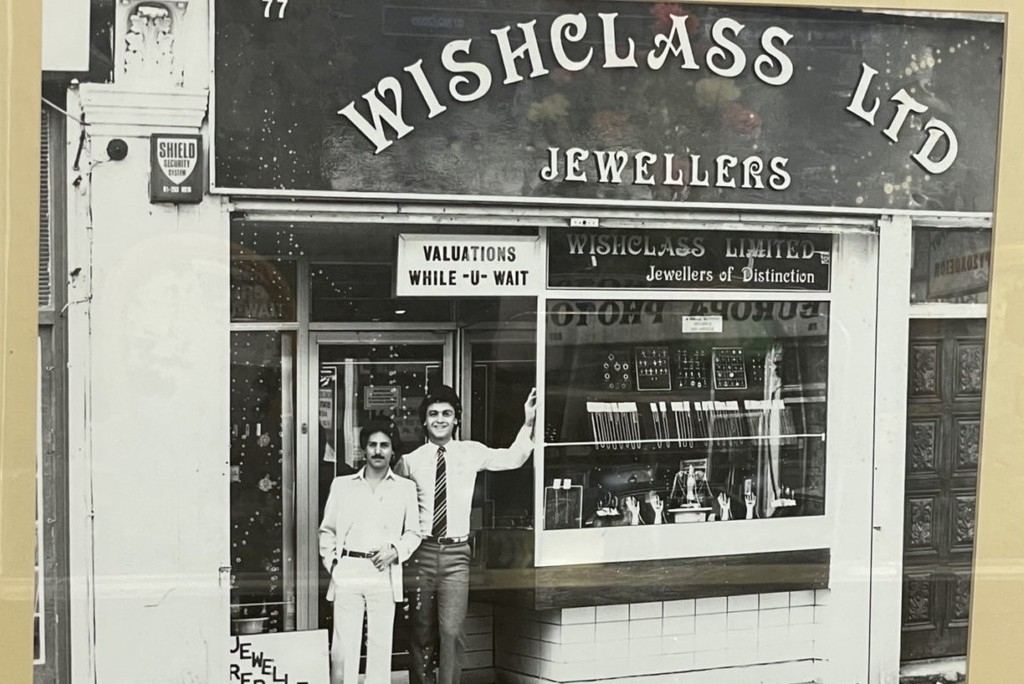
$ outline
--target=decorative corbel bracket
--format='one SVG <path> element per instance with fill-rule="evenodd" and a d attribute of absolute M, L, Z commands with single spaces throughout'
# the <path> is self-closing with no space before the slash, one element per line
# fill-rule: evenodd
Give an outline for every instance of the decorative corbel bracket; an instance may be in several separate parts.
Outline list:
<path fill-rule="evenodd" d="M 188 0 L 165 1 L 147 0 L 118 0 L 116 7 L 115 26 L 115 82 L 125 85 L 142 86 L 152 90 L 171 88 L 180 88 L 184 86 L 184 61 L 175 55 L 176 44 L 181 44 L 183 20 L 189 5 Z"/>

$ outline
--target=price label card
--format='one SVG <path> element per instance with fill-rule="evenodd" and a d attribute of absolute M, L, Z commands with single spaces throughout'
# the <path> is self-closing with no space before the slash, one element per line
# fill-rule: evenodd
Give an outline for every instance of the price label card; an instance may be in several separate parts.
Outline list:
<path fill-rule="evenodd" d="M 723 332 L 723 316 L 684 316 L 682 319 L 682 333 L 717 333 L 719 334 Z"/>

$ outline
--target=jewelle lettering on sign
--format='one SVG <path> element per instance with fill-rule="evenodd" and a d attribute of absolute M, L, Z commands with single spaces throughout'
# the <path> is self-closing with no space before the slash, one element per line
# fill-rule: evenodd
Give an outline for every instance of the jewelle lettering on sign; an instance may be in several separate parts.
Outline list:
<path fill-rule="evenodd" d="M 559 147 L 549 147 L 547 164 L 539 172 L 540 179 L 547 182 L 557 180 L 560 176 L 567 182 L 596 182 L 606 184 L 658 185 L 725 188 L 786 190 L 791 184 L 792 179 L 786 168 L 789 158 L 777 156 L 767 160 L 755 155 L 742 159 L 728 154 L 718 155 L 709 161 L 700 154 L 689 154 L 686 169 L 677 162 L 675 153 L 667 152 L 659 155 L 648 151 L 641 151 L 630 154 L 624 151 L 589 150 L 573 147 L 561 152 Z M 589 160 L 594 168 L 589 171 L 582 167 Z"/>

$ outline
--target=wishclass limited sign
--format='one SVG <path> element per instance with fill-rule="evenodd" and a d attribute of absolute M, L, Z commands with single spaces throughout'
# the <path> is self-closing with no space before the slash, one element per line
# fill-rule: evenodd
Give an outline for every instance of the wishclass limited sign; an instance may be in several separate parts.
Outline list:
<path fill-rule="evenodd" d="M 832 236 L 824 233 L 797 233 L 777 234 L 749 232 L 583 229 L 549 229 L 548 236 L 548 281 L 551 288 L 623 288 L 691 290 L 704 289 L 803 291 L 830 291 Z"/>

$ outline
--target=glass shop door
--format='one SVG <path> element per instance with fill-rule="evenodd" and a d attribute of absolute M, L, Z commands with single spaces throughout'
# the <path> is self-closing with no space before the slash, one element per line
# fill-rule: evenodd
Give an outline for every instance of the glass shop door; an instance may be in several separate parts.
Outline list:
<path fill-rule="evenodd" d="M 463 436 L 497 447 L 507 446 L 514 440 L 523 422 L 523 405 L 532 387 L 536 386 L 536 329 L 531 326 L 515 329 L 463 331 L 460 342 L 464 352 L 461 356 L 464 398 Z M 533 497 L 533 466 L 531 461 L 522 467 L 510 471 L 484 472 L 478 478 L 474 495 L 471 527 L 473 531 L 483 530 L 483 547 L 477 558 L 486 565 L 493 565 L 495 556 L 512 554 L 524 562 L 532 559 Z M 494 530 L 523 532 L 518 536 L 513 533 L 494 534 Z M 527 550 L 517 548 L 524 545 L 531 547 Z"/>
<path fill-rule="evenodd" d="M 536 326 L 516 327 L 506 325 L 499 329 L 461 329 L 457 339 L 457 358 L 460 365 L 460 389 L 463 405 L 462 438 L 476 440 L 493 447 L 506 447 L 513 442 L 523 423 L 523 405 L 532 387 L 536 385 Z M 504 471 L 484 471 L 477 475 L 470 513 L 471 589 L 492 589 L 489 571 L 530 568 L 533 562 L 534 467 L 532 456 L 522 467 Z M 496 624 L 492 609 L 482 595 L 470 593 L 472 598 L 466 622 L 466 637 L 463 681 L 489 681 L 487 670 L 493 663 Z M 530 318 L 536 319 L 536 311 L 529 311 Z"/>
<path fill-rule="evenodd" d="M 307 493 L 299 502 L 307 521 L 299 526 L 304 532 L 304 548 L 299 548 L 299 558 L 305 561 L 299 571 L 303 608 L 299 616 L 300 629 L 330 629 L 332 625 L 331 604 L 324 599 L 330 579 L 320 562 L 318 548 L 318 530 L 331 483 L 335 476 L 354 472 L 364 465 L 358 442 L 360 429 L 370 418 L 387 417 L 395 421 L 403 447 L 396 450 L 396 458 L 421 444 L 424 438 L 418 415 L 418 408 L 427 388 L 436 383 L 453 384 L 452 334 L 424 331 L 311 333 L 307 377 L 307 421 L 303 426 L 307 448 L 306 473 L 299 473 L 299 480 L 306 482 Z M 407 615 L 400 610 L 396 618 L 395 651 L 405 651 Z"/>

